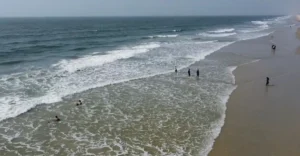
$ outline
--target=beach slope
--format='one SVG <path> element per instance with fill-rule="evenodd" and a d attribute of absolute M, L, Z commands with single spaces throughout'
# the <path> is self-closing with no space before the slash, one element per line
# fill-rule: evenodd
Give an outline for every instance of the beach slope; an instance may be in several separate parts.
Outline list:
<path fill-rule="evenodd" d="M 227 104 L 227 109 L 225 122 L 220 135 L 216 140 L 213 149 L 208 156 L 299 156 L 300 154 L 300 124 L 299 120 L 300 116 L 300 102 L 299 98 L 300 82 L 300 57 L 299 53 L 300 41 L 297 37 L 297 28 L 284 28 L 273 33 L 274 39 L 271 40 L 270 36 L 248 41 L 244 41 L 224 49 L 219 52 L 231 52 L 259 60 L 255 62 L 239 66 L 234 72 L 237 88 L 232 94 Z M 278 46 L 275 52 L 270 49 L 272 42 Z M 270 86 L 265 86 L 266 77 L 270 77 Z"/>

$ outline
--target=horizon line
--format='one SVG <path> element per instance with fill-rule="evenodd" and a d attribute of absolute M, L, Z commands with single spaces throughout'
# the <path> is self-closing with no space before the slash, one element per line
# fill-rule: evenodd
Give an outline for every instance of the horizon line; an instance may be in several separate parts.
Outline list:
<path fill-rule="evenodd" d="M 288 15 L 284 15 L 281 14 L 277 15 L 145 15 L 141 16 L 137 15 L 131 16 L 96 16 L 0 16 L 0 18 L 95 18 L 99 17 L 104 18 L 118 18 L 123 17 L 121 18 L 132 17 L 247 17 L 264 16 L 290 16 Z"/>

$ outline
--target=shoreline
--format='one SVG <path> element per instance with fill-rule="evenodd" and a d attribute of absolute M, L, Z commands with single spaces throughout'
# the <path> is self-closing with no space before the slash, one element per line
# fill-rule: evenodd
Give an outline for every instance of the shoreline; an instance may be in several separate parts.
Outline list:
<path fill-rule="evenodd" d="M 96 86 L 92 88 L 84 89 L 74 93 L 65 95 L 61 97 L 56 97 L 53 101 L 34 104 L 31 105 L 35 105 L 34 106 L 19 114 L 15 115 L 11 115 L 11 116 L 0 119 L 0 122 L 19 116 L 25 113 L 34 109 L 38 106 L 45 104 L 53 104 L 62 102 L 65 99 L 70 96 L 75 96 L 73 95 L 79 94 L 90 91 L 91 90 L 100 88 L 105 87 L 111 85 L 119 84 L 121 83 L 133 81 L 143 79 L 149 78 L 161 75 L 165 75 L 170 74 L 174 72 L 174 70 L 170 70 L 164 72 L 148 75 L 134 78 L 130 79 L 119 80 L 119 81 L 105 83 L 98 86 Z M 259 37 L 248 39 L 231 42 L 226 42 L 226 45 L 219 47 L 216 50 L 208 52 L 205 52 L 201 58 L 197 60 L 194 61 L 194 62 L 180 68 L 177 68 L 179 72 L 184 69 L 186 69 L 194 65 L 195 64 L 200 63 L 198 62 L 206 59 L 206 58 L 215 53 L 217 53 L 223 49 L 234 44 L 238 44 L 238 43 L 247 41 L 254 40 L 268 36 L 273 33 L 269 33 Z M 230 95 L 232 93 L 231 91 Z"/>
<path fill-rule="evenodd" d="M 267 42 L 273 42 L 267 38 L 269 37 L 263 37 L 251 40 L 246 40 L 246 44 L 259 45 L 258 48 L 254 46 L 254 50 L 258 49 L 262 53 L 252 52 L 251 47 L 248 45 L 248 49 L 243 47 L 242 42 L 240 48 L 229 48 L 221 50 L 220 51 L 232 50 L 242 55 L 245 55 L 257 59 L 252 62 L 240 65 L 232 72 L 235 76 L 237 88 L 231 94 L 227 103 L 226 104 L 225 123 L 222 127 L 221 132 L 217 138 L 215 139 L 213 147 L 208 156 L 213 156 L 226 155 L 230 156 L 249 155 L 271 155 L 283 155 L 284 152 L 278 154 L 272 151 L 272 148 L 266 149 L 264 146 L 268 147 L 271 142 L 264 140 L 264 143 L 255 142 L 260 145 L 259 147 L 254 143 L 247 143 L 253 141 L 253 138 L 260 139 L 259 137 L 267 137 L 271 140 L 276 139 L 271 137 L 262 130 L 259 135 L 249 127 L 247 125 L 249 120 L 253 122 L 253 129 L 259 129 L 264 126 L 261 125 L 257 126 L 256 124 L 261 118 L 254 120 L 255 116 L 252 113 L 263 108 L 258 104 L 269 103 L 266 99 L 274 101 L 266 96 L 257 95 L 257 89 L 263 88 L 265 79 L 266 76 L 270 76 L 272 84 L 272 78 L 276 80 L 276 78 L 286 74 L 282 73 L 290 73 L 285 70 L 290 70 L 288 66 L 284 65 L 284 67 L 279 68 L 273 68 L 281 61 L 288 62 L 290 61 L 296 64 L 295 60 L 299 60 L 297 56 L 297 51 L 296 49 L 300 47 L 299 40 L 297 40 L 295 35 L 297 28 L 293 27 L 292 30 L 287 28 L 282 28 L 285 30 L 276 30 L 273 34 L 275 37 L 274 41 L 279 46 L 283 46 L 276 50 L 276 52 L 270 54 L 270 50 L 266 50 L 271 46 Z M 258 96 L 257 104 L 254 107 L 252 102 L 245 100 L 249 94 L 255 94 L 250 96 L 255 99 Z M 273 84 L 274 86 L 269 86 L 270 88 L 262 89 L 267 94 L 277 87 L 277 84 Z M 252 86 L 254 82 L 257 86 L 257 81 L 259 86 L 254 90 Z M 245 121 L 243 120 L 243 115 L 247 113 L 247 119 L 245 116 Z M 295 153 L 300 154 L 299 150 L 295 150 Z M 243 133 L 250 133 L 245 137 Z M 281 151 L 285 151 L 287 149 L 280 149 Z M 276 109 L 273 111 L 277 112 L 280 111 Z M 275 128 L 273 127 L 266 127 L 266 129 L 271 128 Z M 293 68 L 293 73 L 297 70 Z M 245 111 L 243 113 L 239 112 L 241 110 Z M 290 128 L 288 131 L 293 131 Z M 292 51 L 286 51 L 287 49 Z M 242 110 L 246 107 L 246 110 Z M 258 44 L 264 43 L 262 45 Z M 239 45 L 235 46 L 239 47 Z M 257 107 L 259 108 L 252 108 Z"/>
<path fill-rule="evenodd" d="M 261 61 L 261 58 L 257 58 L 253 57 L 254 58 L 250 58 L 250 60 L 237 65 L 229 66 L 228 65 L 227 70 L 229 70 L 232 75 L 233 82 L 231 83 L 235 86 L 226 92 L 229 95 L 224 95 L 224 100 L 223 104 L 225 105 L 225 112 L 218 122 L 217 122 L 212 125 L 218 125 L 213 130 L 213 140 L 211 144 L 201 151 L 200 155 L 206 155 L 210 156 L 210 154 L 214 148 L 216 141 L 222 133 L 223 126 L 227 123 L 225 121 L 226 119 L 228 107 L 227 105 L 231 97 L 239 86 L 236 83 L 236 76 L 235 72 L 239 67 L 244 66 Z M 243 40 L 240 40 L 229 44 L 205 56 L 204 59 L 215 59 L 215 56 L 218 56 L 220 53 L 225 52 L 227 53 L 227 49 L 231 49 L 233 46 L 235 50 L 236 48 L 235 49 L 236 44 L 239 48 L 239 44 L 243 44 L 254 41 L 261 40 L 268 40 L 268 39 L 275 31 L 271 32 L 271 33 L 255 38 Z M 199 60 L 187 67 L 182 68 L 179 70 L 192 66 L 202 60 Z M 221 123 L 221 127 L 219 126 Z M 283 29 L 285 28 L 280 28 Z M 220 155 L 215 155 L 218 156 Z"/>

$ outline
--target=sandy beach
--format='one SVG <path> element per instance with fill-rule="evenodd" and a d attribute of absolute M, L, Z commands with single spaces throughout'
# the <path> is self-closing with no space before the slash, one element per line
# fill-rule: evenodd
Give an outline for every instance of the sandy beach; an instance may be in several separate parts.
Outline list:
<path fill-rule="evenodd" d="M 232 53 L 249 57 L 257 61 L 239 66 L 234 72 L 237 88 L 232 94 L 227 104 L 226 119 L 220 135 L 215 141 L 214 147 L 208 156 L 300 156 L 300 137 L 299 133 L 300 129 L 299 119 L 300 115 L 299 90 L 300 86 L 300 74 L 299 70 L 300 64 L 300 57 L 299 53 L 300 43 L 299 38 L 296 34 L 300 34 L 296 26 L 292 28 L 284 28 L 273 33 L 274 38 L 272 41 L 270 36 L 260 38 L 254 40 L 244 41 L 234 44 L 219 51 L 221 53 Z M 272 43 L 276 43 L 277 47 L 275 52 L 270 49 Z M 270 77 L 270 86 L 265 86 L 266 77 Z"/>

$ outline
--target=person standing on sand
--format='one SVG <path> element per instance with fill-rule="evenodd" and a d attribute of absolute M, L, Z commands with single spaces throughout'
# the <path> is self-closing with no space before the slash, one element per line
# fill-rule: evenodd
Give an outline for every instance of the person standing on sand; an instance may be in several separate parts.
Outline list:
<path fill-rule="evenodd" d="M 197 77 L 199 77 L 200 73 L 198 68 L 197 71 Z"/>
<path fill-rule="evenodd" d="M 276 45 L 273 44 L 272 47 L 273 50 L 276 50 Z"/>
<path fill-rule="evenodd" d="M 188 69 L 188 76 L 190 77 L 191 76 L 190 69 Z"/>
<path fill-rule="evenodd" d="M 270 81 L 269 77 L 266 77 L 266 86 L 269 86 L 269 79 Z"/>

